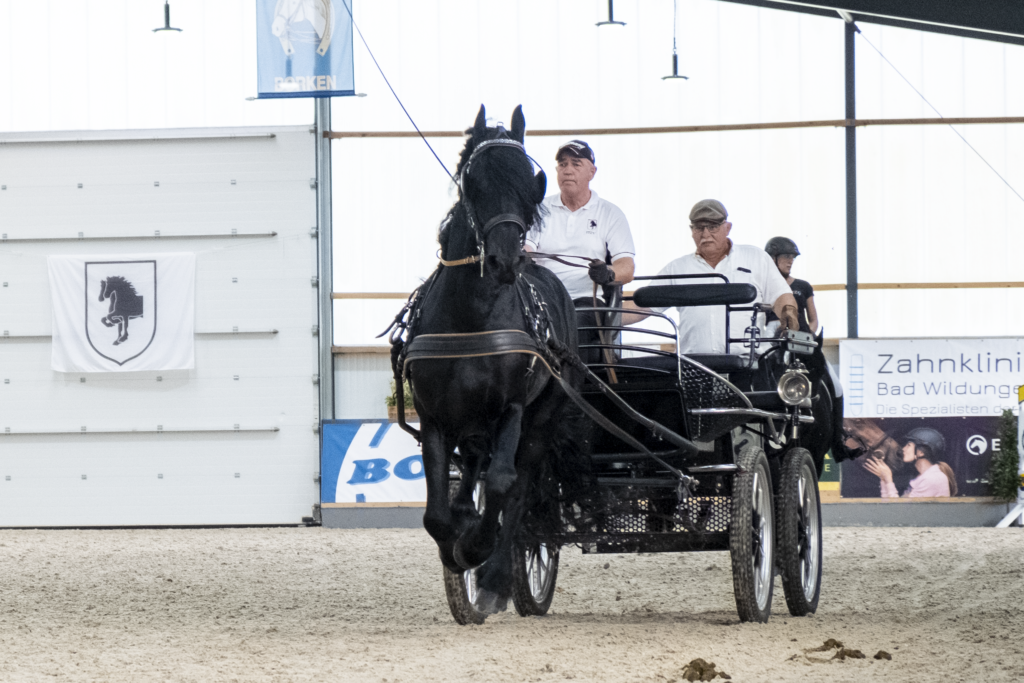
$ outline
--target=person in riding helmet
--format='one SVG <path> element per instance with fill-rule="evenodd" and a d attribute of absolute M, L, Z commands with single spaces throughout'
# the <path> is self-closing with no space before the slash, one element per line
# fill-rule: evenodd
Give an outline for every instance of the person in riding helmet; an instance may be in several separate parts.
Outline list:
<path fill-rule="evenodd" d="M 794 241 L 785 237 L 778 236 L 770 239 L 766 245 L 765 250 L 775 263 L 783 277 L 790 286 L 797 303 L 799 328 L 803 332 L 816 333 L 818 326 L 818 322 L 816 310 L 813 299 L 814 294 L 812 286 L 806 281 L 792 277 L 791 272 L 795 258 L 801 254 Z M 772 322 L 779 320 L 772 312 L 767 314 L 766 319 L 769 331 L 773 328 Z"/>
<path fill-rule="evenodd" d="M 957 487 L 953 470 L 944 462 L 939 460 L 945 456 L 945 440 L 941 433 L 932 428 L 916 428 L 907 433 L 903 439 L 904 444 L 902 450 L 904 463 L 912 463 L 919 475 L 910 481 L 909 486 L 902 497 L 949 497 L 957 495 Z M 868 458 L 863 467 L 880 479 L 881 498 L 894 498 L 901 497 L 894 484 L 891 469 L 884 461 L 876 458 Z"/>
<path fill-rule="evenodd" d="M 563 283 L 577 308 L 594 305 L 596 283 L 597 306 L 605 305 L 602 286 L 627 284 L 633 280 L 635 248 L 628 222 L 622 210 L 590 189 L 590 183 L 597 171 L 594 152 L 584 140 L 571 140 L 559 148 L 556 154 L 556 173 L 560 192 L 547 196 L 543 202 L 545 216 L 541 225 L 530 230 L 525 241 L 525 251 L 588 257 L 589 267 L 577 267 L 551 259 L 538 259 L 538 264 L 551 270 Z M 597 330 L 580 331 L 579 344 L 594 344 L 598 342 Z M 595 313 L 578 314 L 578 326 L 594 327 Z M 586 362 L 597 361 L 594 348 L 581 355 Z"/>

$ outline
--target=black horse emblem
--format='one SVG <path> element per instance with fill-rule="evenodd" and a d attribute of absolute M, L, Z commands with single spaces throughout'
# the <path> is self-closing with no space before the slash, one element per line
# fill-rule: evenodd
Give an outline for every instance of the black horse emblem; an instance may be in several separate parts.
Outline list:
<path fill-rule="evenodd" d="M 95 261 L 85 263 L 85 334 L 91 348 L 102 357 L 121 365 L 139 356 L 150 348 L 156 334 L 158 306 L 157 285 L 157 261 L 152 260 Z"/>
<path fill-rule="evenodd" d="M 108 313 L 100 321 L 107 327 L 118 326 L 118 338 L 112 343 L 116 346 L 128 340 L 128 334 L 129 320 L 144 317 L 144 298 L 137 293 L 132 283 L 120 276 L 111 276 L 100 283 L 99 301 L 110 300 Z"/>

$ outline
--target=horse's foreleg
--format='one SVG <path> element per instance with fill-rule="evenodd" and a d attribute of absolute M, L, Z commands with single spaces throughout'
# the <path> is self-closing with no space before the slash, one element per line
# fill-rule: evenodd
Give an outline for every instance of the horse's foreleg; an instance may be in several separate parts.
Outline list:
<path fill-rule="evenodd" d="M 455 548 L 455 556 L 461 566 L 467 569 L 481 565 L 491 554 L 495 546 L 500 517 L 510 491 L 516 479 L 515 456 L 518 446 L 522 423 L 523 408 L 521 404 L 512 404 L 505 411 L 499 421 L 492 440 L 492 453 L 485 480 L 485 507 L 482 517 L 460 536 Z"/>
<path fill-rule="evenodd" d="M 422 420 L 421 425 L 422 453 L 427 492 L 427 501 L 423 521 L 424 527 L 428 533 L 438 544 L 440 557 L 445 566 L 455 571 L 462 571 L 454 557 L 453 550 L 456 538 L 449 501 L 449 455 L 450 451 L 440 430 L 428 420 Z"/>

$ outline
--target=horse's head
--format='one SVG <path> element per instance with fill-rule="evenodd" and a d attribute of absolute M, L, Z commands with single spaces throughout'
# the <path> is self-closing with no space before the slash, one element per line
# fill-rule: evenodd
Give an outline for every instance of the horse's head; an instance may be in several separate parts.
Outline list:
<path fill-rule="evenodd" d="M 512 129 L 487 126 L 485 107 L 481 106 L 473 127 L 467 130 L 468 138 L 456 171 L 460 189 L 460 203 L 451 211 L 441 234 L 442 258 L 452 260 L 480 253 L 484 256 L 484 272 L 506 284 L 512 283 L 527 261 L 522 248 L 526 232 L 541 220 L 540 205 L 546 191 L 546 177 L 543 170 L 534 175 L 531 161 L 524 151 L 525 119 L 520 105 L 512 114 Z"/>
<path fill-rule="evenodd" d="M 101 302 L 105 300 L 109 295 L 107 291 L 108 281 L 105 279 L 100 282 L 100 288 L 98 300 Z"/>

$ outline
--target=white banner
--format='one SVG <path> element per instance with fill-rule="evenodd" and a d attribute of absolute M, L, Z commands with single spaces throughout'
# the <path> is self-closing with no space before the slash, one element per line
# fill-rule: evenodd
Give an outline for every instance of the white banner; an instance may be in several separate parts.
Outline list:
<path fill-rule="evenodd" d="M 73 256 L 50 256 L 48 261 L 52 306 L 52 369 L 62 372 L 119 372 L 149 370 L 192 369 L 194 365 L 195 255 L 190 253 L 163 253 L 155 255 Z"/>
<path fill-rule="evenodd" d="M 984 339 L 858 340 L 840 341 L 841 379 L 846 391 L 845 417 L 919 417 L 998 416 L 1006 409 L 1017 410 L 1017 390 L 1024 382 L 1024 339 Z"/>

